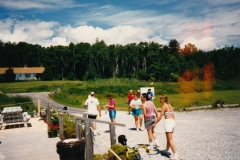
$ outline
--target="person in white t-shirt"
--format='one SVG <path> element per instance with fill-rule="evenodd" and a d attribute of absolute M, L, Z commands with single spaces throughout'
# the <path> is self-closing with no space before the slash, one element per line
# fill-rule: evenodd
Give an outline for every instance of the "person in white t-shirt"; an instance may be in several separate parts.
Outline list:
<path fill-rule="evenodd" d="M 134 98 L 135 99 L 131 100 L 130 105 L 132 109 L 132 114 L 134 117 L 136 127 L 136 131 L 140 131 L 139 130 L 143 131 L 144 129 L 142 127 L 143 120 L 142 111 L 142 103 L 137 94 L 134 94 Z M 139 123 L 140 127 L 138 129 L 138 125 Z"/>
<path fill-rule="evenodd" d="M 88 115 L 88 118 L 94 119 L 98 119 L 97 118 L 98 113 L 101 118 L 101 110 L 99 102 L 97 98 L 95 98 L 95 94 L 96 93 L 92 92 L 90 93 L 91 97 L 86 100 L 84 107 L 87 107 L 88 111 L 86 111 L 90 114 L 91 114 L 93 115 Z M 93 129 L 96 130 L 96 124 L 94 121 L 93 125 Z"/>

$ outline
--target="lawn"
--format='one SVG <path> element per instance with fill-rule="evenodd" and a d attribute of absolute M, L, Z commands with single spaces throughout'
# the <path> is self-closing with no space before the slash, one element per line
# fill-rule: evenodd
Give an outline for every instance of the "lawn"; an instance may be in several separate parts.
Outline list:
<path fill-rule="evenodd" d="M 240 90 L 229 90 L 225 91 L 217 91 L 205 92 L 197 93 L 177 94 L 167 94 L 169 98 L 169 102 L 177 109 L 180 107 L 184 108 L 191 107 L 191 105 L 196 104 L 197 102 L 197 106 L 209 105 L 213 105 L 217 100 L 221 100 L 224 101 L 224 104 L 240 104 Z M 117 105 L 117 110 L 127 110 L 126 98 L 115 98 Z M 156 95 L 154 100 L 153 101 L 156 107 L 159 108 L 163 106 L 159 103 L 159 96 L 161 95 Z M 101 106 L 103 106 L 108 102 L 107 99 L 101 99 L 103 98 L 99 99 Z"/>
<path fill-rule="evenodd" d="M 108 102 L 104 95 L 109 93 L 112 94 L 117 104 L 117 110 L 127 110 L 126 97 L 129 89 L 133 89 L 135 91 L 141 87 L 149 87 L 149 82 L 135 80 L 123 79 L 116 79 L 101 80 L 85 82 L 81 81 L 31 81 L 8 83 L 0 83 L 0 91 L 7 93 L 35 92 L 50 91 L 50 92 L 57 91 L 60 87 L 60 92 L 51 96 L 51 98 L 60 103 L 69 106 L 79 108 L 83 108 L 84 103 L 90 91 L 96 91 L 96 96 L 99 100 L 102 108 Z M 240 104 L 240 87 L 239 82 L 220 82 L 214 83 L 212 87 L 212 91 L 204 91 L 205 83 L 197 81 L 197 82 L 182 83 L 160 82 L 154 82 L 155 92 L 155 97 L 154 102 L 157 108 L 162 107 L 158 100 L 160 94 L 167 94 L 169 98 L 169 101 L 176 109 L 180 107 L 184 108 L 193 106 L 194 105 L 200 106 L 205 105 L 212 105 L 218 100 L 224 101 L 224 104 Z"/>

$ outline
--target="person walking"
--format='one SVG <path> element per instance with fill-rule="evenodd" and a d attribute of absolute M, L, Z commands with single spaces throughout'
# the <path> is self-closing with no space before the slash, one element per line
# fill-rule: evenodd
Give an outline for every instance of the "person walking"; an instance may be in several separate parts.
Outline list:
<path fill-rule="evenodd" d="M 159 147 L 159 145 L 157 137 L 154 131 L 155 126 L 151 125 L 155 122 L 157 116 L 158 119 L 158 115 L 157 110 L 153 102 L 149 100 L 147 93 L 143 93 L 141 97 L 142 103 L 143 103 L 142 108 L 144 117 L 145 125 L 145 129 L 147 129 L 147 130 L 149 141 L 150 150 L 151 148 L 153 151 L 153 138 L 155 142 L 155 147 Z"/>
<path fill-rule="evenodd" d="M 109 94 L 107 94 L 106 97 L 109 101 L 108 105 L 107 103 L 106 106 L 109 112 L 109 115 L 111 122 L 116 122 L 116 103 L 112 96 Z"/>
<path fill-rule="evenodd" d="M 134 98 L 130 103 L 130 105 L 132 109 L 132 114 L 134 117 L 136 127 L 136 131 L 140 131 L 138 130 L 142 131 L 145 130 L 142 127 L 143 116 L 142 115 L 142 103 L 137 94 L 134 94 Z M 140 128 L 138 128 L 138 123 L 140 126 Z"/>
<path fill-rule="evenodd" d="M 175 116 L 173 111 L 173 107 L 168 102 L 168 97 L 165 95 L 161 95 L 159 99 L 161 104 L 163 104 L 160 115 L 159 116 L 153 125 L 154 126 L 161 120 L 163 116 L 165 117 L 164 128 L 166 136 L 167 141 L 166 148 L 167 149 L 163 150 L 163 153 L 169 156 L 170 155 L 169 150 L 171 147 L 173 154 L 173 156 L 169 159 L 174 160 L 178 159 L 178 157 L 175 145 L 172 137 L 175 126 Z"/>
<path fill-rule="evenodd" d="M 131 108 L 130 103 L 133 98 L 134 98 L 134 94 L 132 90 L 130 90 L 127 96 L 128 112 L 128 115 L 130 115 Z"/>
<path fill-rule="evenodd" d="M 88 115 L 88 118 L 93 119 L 97 119 L 97 117 L 98 113 L 101 118 L 101 110 L 100 106 L 99 101 L 96 97 L 95 99 L 95 94 L 94 92 L 90 92 L 90 96 L 92 96 L 88 98 L 85 102 L 84 108 L 85 107 L 87 107 L 87 112 L 92 115 Z M 96 128 L 96 124 L 94 121 L 93 126 L 93 130 L 96 130 L 97 126 Z M 97 134 L 95 133 L 94 133 L 95 135 Z"/>

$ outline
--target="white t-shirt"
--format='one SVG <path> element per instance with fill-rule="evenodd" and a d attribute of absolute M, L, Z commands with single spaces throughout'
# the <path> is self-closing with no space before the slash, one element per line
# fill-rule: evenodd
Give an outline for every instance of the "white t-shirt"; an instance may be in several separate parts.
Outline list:
<path fill-rule="evenodd" d="M 98 114 L 97 105 L 99 105 L 99 102 L 97 98 L 93 97 L 89 98 L 88 98 L 85 103 L 86 106 L 87 104 L 88 108 L 88 113 L 96 114 L 97 115 Z"/>
<path fill-rule="evenodd" d="M 136 108 L 136 109 L 141 107 L 142 103 L 140 99 L 135 100 L 134 98 L 132 101 L 131 99 L 130 106 L 134 106 L 135 104 Z"/>

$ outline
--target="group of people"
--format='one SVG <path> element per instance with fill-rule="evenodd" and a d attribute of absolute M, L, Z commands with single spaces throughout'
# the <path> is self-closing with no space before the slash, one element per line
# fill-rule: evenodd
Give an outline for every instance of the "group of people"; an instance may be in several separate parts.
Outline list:
<path fill-rule="evenodd" d="M 88 118 L 95 119 L 97 119 L 98 115 L 101 117 L 101 108 L 99 102 L 99 101 L 95 96 L 95 92 L 90 92 L 86 101 L 85 102 L 84 107 L 87 107 L 88 109 Z M 112 96 L 109 94 L 107 94 L 106 97 L 109 101 L 109 103 L 104 106 L 108 109 L 109 115 L 111 122 L 116 122 L 116 103 Z M 93 130 L 96 130 L 96 123 L 93 123 Z"/>
<path fill-rule="evenodd" d="M 175 145 L 172 137 L 175 126 L 175 118 L 173 110 L 173 107 L 169 104 L 167 95 L 160 95 L 159 100 L 162 105 L 161 111 L 159 114 L 152 100 L 153 100 L 154 96 L 150 89 L 148 89 L 149 92 L 140 94 L 139 89 L 135 94 L 131 89 L 127 96 L 128 112 L 129 116 L 131 112 L 134 119 L 137 131 L 144 131 L 143 124 L 143 120 L 148 134 L 149 145 L 152 150 L 154 147 L 159 148 L 159 143 L 157 137 L 154 131 L 157 124 L 161 120 L 163 116 L 165 117 L 164 128 L 167 140 L 166 149 L 161 152 L 169 157 L 171 155 L 169 151 L 171 147 L 173 154 L 170 159 L 178 159 Z M 90 96 L 86 101 L 84 105 L 88 107 L 88 112 L 96 116 L 90 116 L 88 117 L 96 119 L 99 111 L 99 116 L 101 116 L 101 109 L 98 100 L 94 97 L 95 93 L 91 91 Z M 112 96 L 108 94 L 106 96 L 109 102 L 106 106 L 109 112 L 109 115 L 111 122 L 116 122 L 116 103 Z M 95 111 L 91 110 L 92 106 L 96 106 L 95 107 Z M 94 128 L 96 131 L 96 124 Z M 96 110 L 97 106 L 97 112 Z"/>

